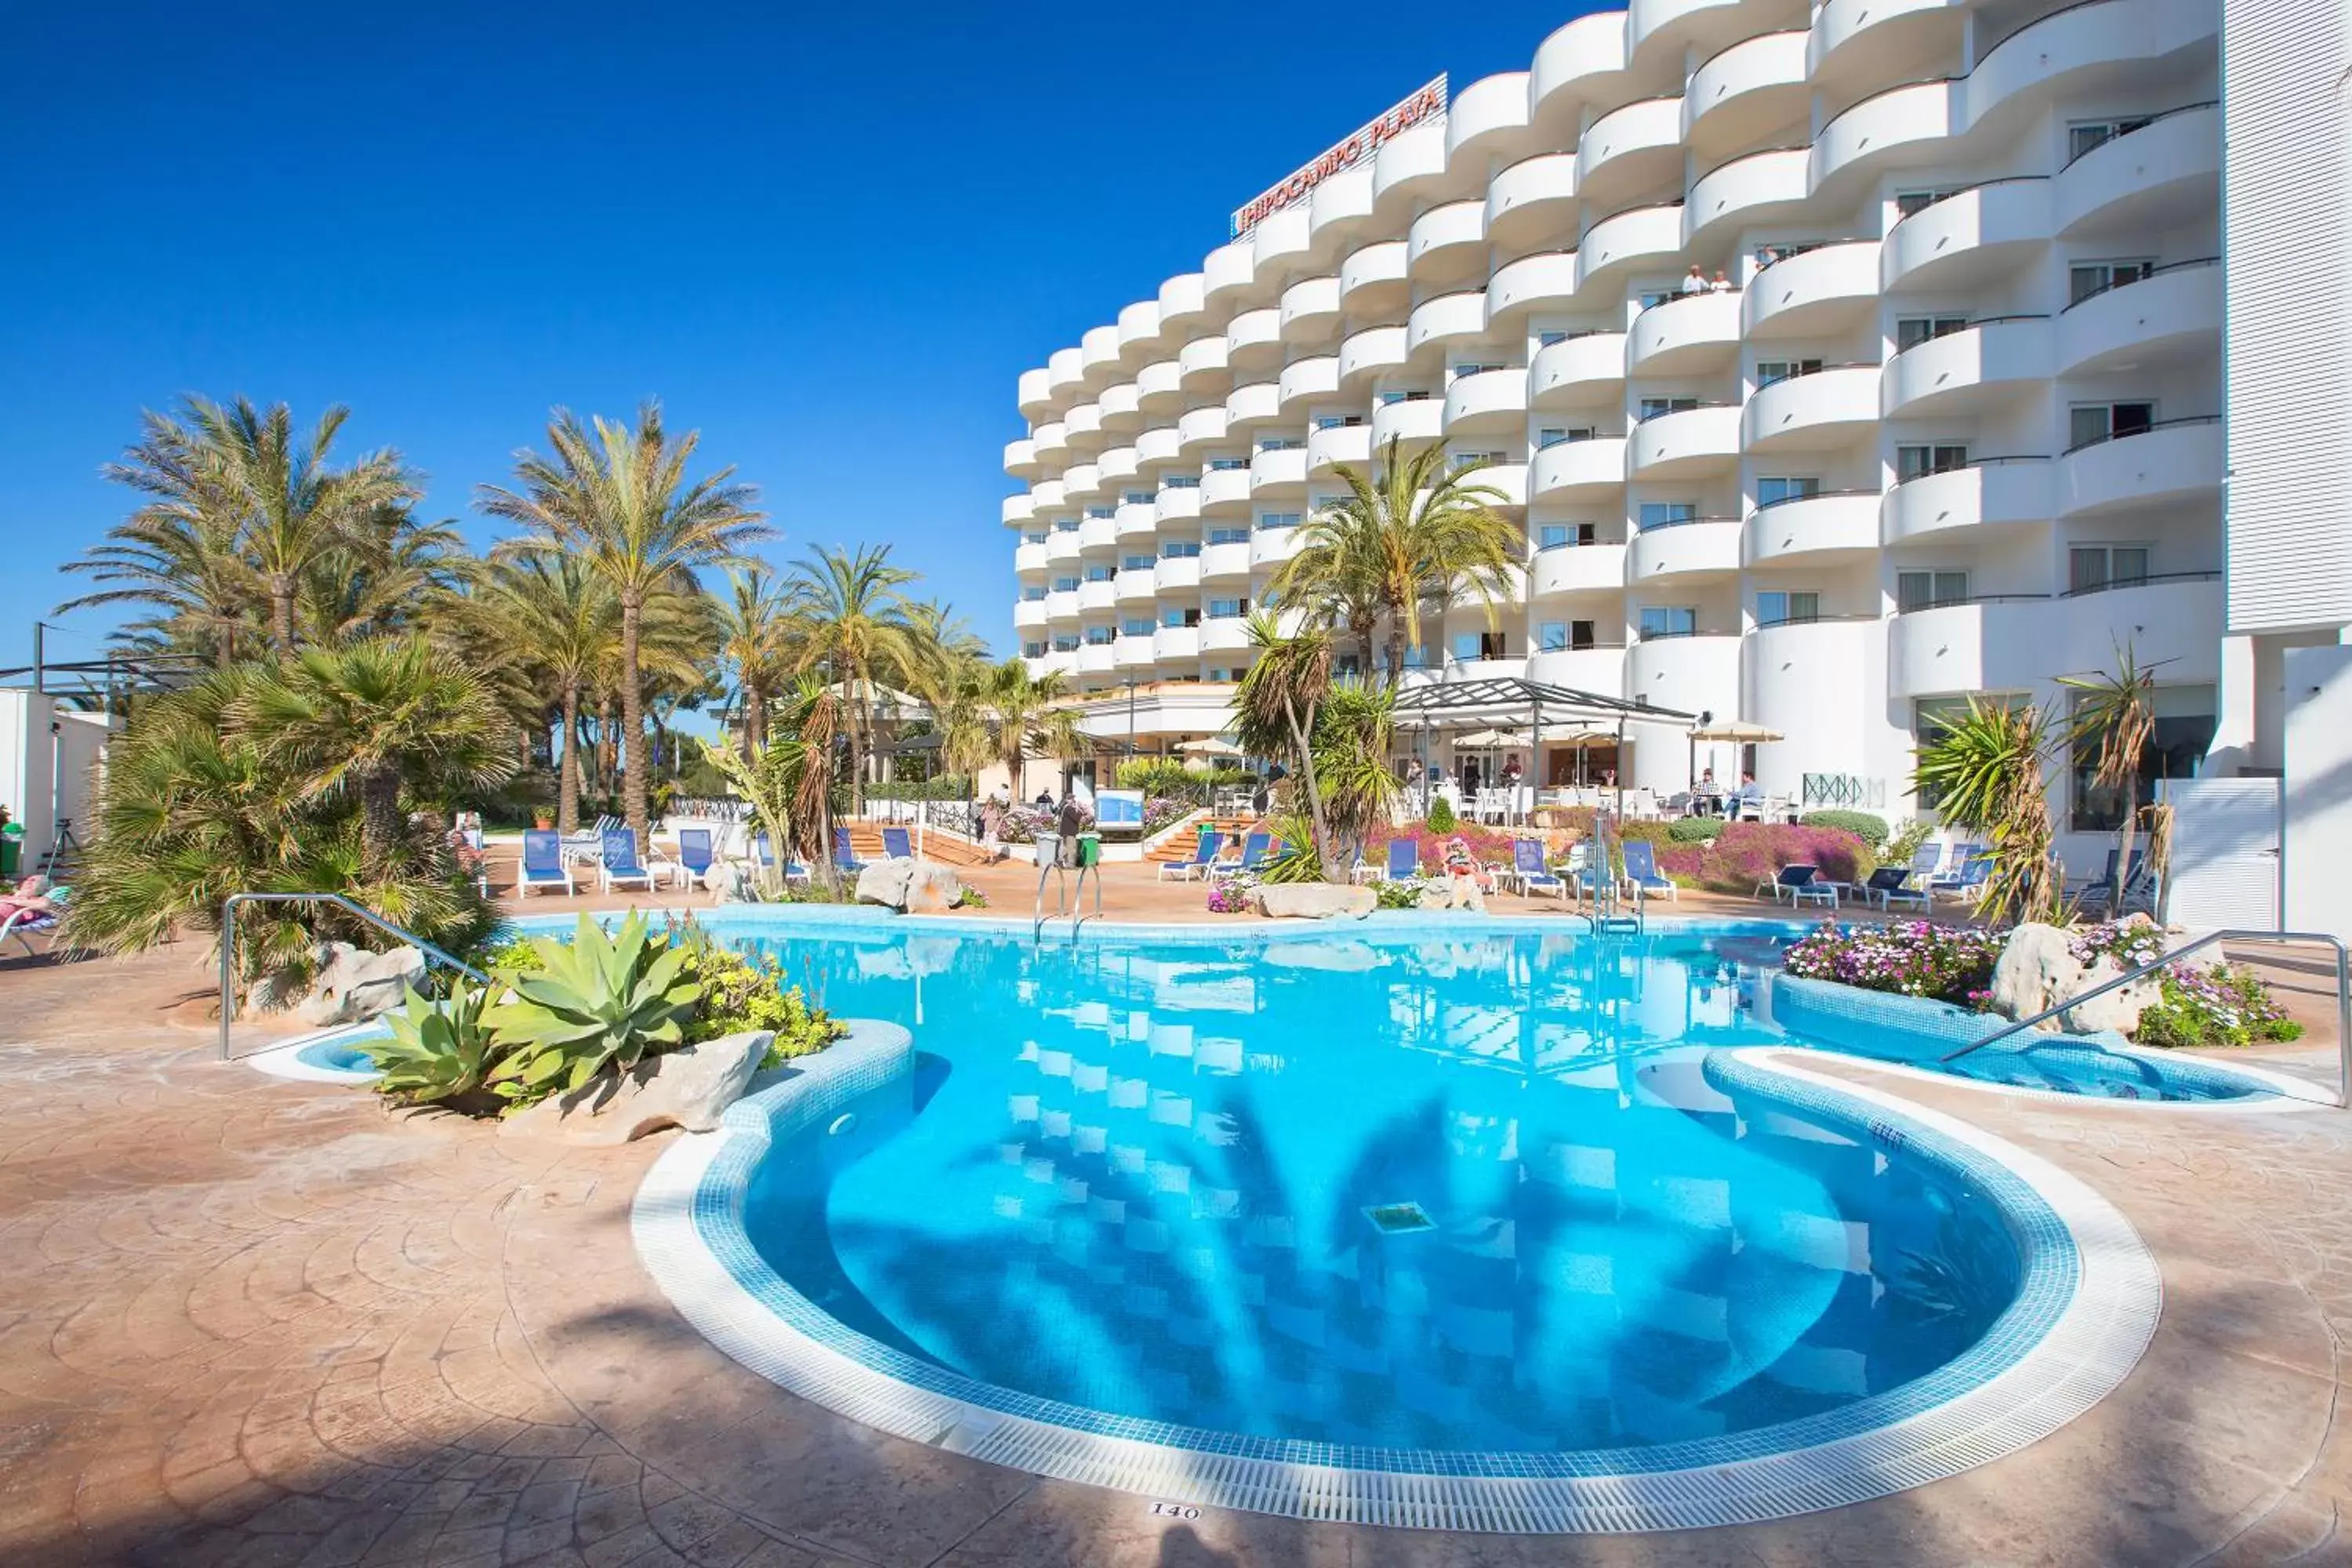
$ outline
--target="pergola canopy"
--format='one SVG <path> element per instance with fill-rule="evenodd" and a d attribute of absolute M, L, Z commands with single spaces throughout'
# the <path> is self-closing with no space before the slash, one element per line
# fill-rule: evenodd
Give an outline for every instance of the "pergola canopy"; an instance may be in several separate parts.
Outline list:
<path fill-rule="evenodd" d="M 1615 730 L 1627 721 L 1684 726 L 1696 722 L 1697 715 L 1512 676 L 1435 682 L 1400 690 L 1392 705 L 1397 722 L 1403 727 L 1432 730 L 1486 728 L 1528 721 L 1540 737 L 1541 726 Z"/>

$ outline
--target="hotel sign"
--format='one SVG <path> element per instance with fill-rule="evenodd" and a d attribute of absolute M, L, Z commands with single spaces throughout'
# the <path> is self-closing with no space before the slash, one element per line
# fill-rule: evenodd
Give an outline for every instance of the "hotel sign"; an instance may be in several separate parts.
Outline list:
<path fill-rule="evenodd" d="M 1304 199 L 1326 180 L 1370 158 L 1385 142 L 1417 125 L 1445 114 L 1448 100 L 1446 76 L 1442 74 L 1231 215 L 1231 234 L 1235 239 L 1250 232 L 1266 217 Z"/>

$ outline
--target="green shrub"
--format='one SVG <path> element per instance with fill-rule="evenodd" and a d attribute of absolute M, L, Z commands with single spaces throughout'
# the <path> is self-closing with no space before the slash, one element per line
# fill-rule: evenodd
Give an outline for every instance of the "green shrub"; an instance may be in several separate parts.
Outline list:
<path fill-rule="evenodd" d="M 571 943 L 538 938 L 539 971 L 500 973 L 511 994 L 487 1019 L 503 1053 L 488 1075 L 490 1089 L 515 1105 L 528 1104 L 551 1093 L 579 1089 L 608 1068 L 620 1072 L 665 1048 L 680 1045 L 704 989 L 682 974 L 691 956 L 687 946 L 651 937 L 643 915 L 632 911 L 616 934 L 609 935 L 583 912 Z"/>
<path fill-rule="evenodd" d="M 864 796 L 867 801 L 938 802 L 968 800 L 971 795 L 971 779 L 963 775 L 951 774 L 928 780 L 887 782 L 868 784 Z"/>
<path fill-rule="evenodd" d="M 413 986 L 406 988 L 404 1008 L 383 1016 L 390 1037 L 363 1038 L 356 1043 L 382 1074 L 375 1088 L 396 1103 L 410 1105 L 460 1101 L 481 1093 L 486 1077 L 499 1057 L 491 1031 L 482 1022 L 490 991 L 460 979 L 455 982 L 446 1005 L 438 1006 Z"/>
<path fill-rule="evenodd" d="M 1454 833 L 1459 826 L 1456 814 L 1450 803 L 1441 796 L 1432 801 L 1426 818 L 1426 825 L 1430 834 L 1442 836 Z"/>
<path fill-rule="evenodd" d="M 1624 820 L 1618 823 L 1613 835 L 1619 842 L 1634 841 L 1662 845 L 1678 842 L 1673 836 L 1671 823 L 1653 820 Z"/>
<path fill-rule="evenodd" d="M 1377 908 L 1386 910 L 1410 909 L 1416 907 L 1422 889 L 1418 881 L 1390 882 L 1384 881 L 1376 886 Z"/>
<path fill-rule="evenodd" d="M 2132 1037 L 2141 1044 L 2164 1047 L 2234 1047 L 2299 1039 L 2303 1026 L 2287 1017 L 2263 981 L 2250 970 L 2235 964 L 2173 963 L 2158 971 L 2158 1002 L 2144 1009 Z M 2070 952 L 2080 963 L 2105 956 L 2122 968 L 2138 968 L 2159 960 L 2164 952 L 2162 931 L 2151 923 L 2134 920 L 2079 928 L 2070 935 Z"/>
<path fill-rule="evenodd" d="M 1676 819 L 1668 824 L 1668 839 L 1675 844 L 1709 844 L 1722 836 L 1727 824 L 1724 818 L 1712 816 L 1690 816 Z"/>
<path fill-rule="evenodd" d="M 1826 809 L 1804 814 L 1800 820 L 1800 826 L 1836 828 L 1850 832 L 1861 838 L 1874 853 L 1886 844 L 1889 835 L 1888 824 L 1883 816 L 1870 812 L 1836 809 Z"/>
<path fill-rule="evenodd" d="M 1922 816 L 1906 819 L 1893 834 L 1878 857 L 1882 864 L 1910 866 L 1920 849 L 1933 834 L 1935 825 Z"/>

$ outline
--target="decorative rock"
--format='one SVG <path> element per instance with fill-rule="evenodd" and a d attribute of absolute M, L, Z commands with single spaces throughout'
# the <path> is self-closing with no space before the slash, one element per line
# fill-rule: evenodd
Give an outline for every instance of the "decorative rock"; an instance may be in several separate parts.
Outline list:
<path fill-rule="evenodd" d="M 617 1078 L 607 1074 L 574 1091 L 553 1096 L 507 1119 L 499 1135 L 544 1138 L 576 1145 L 617 1145 L 672 1126 L 697 1132 L 718 1129 L 726 1110 L 743 1095 L 773 1040 L 772 1031 L 748 1031 L 679 1047 L 646 1059 Z"/>
<path fill-rule="evenodd" d="M 2073 955 L 2068 931 L 2029 921 L 2011 931 L 1991 979 L 1991 1010 L 2012 1020 L 2033 1016 L 2123 973 L 2114 960 L 2103 956 L 2085 965 Z M 2038 1026 L 2042 1029 L 2085 1033 L 2113 1030 L 2128 1035 L 2137 1027 L 2141 1012 L 2158 999 L 2159 988 L 2151 977 L 2070 1008 Z"/>
<path fill-rule="evenodd" d="M 950 868 L 914 858 L 900 857 L 869 862 L 859 873 L 855 890 L 856 900 L 914 913 L 940 913 L 955 908 L 963 895 L 963 885 Z"/>
<path fill-rule="evenodd" d="M 407 985 L 423 982 L 426 962 L 421 951 L 407 944 L 379 953 L 341 942 L 321 943 L 315 952 L 316 978 L 293 1009 L 298 1018 L 308 1025 L 327 1026 L 371 1019 L 402 1005 Z"/>
<path fill-rule="evenodd" d="M 1465 875 L 1454 875 L 1436 879 L 1422 889 L 1416 907 L 1425 910 L 1463 910 L 1482 914 L 1486 912 L 1484 895 L 1475 878 Z"/>
<path fill-rule="evenodd" d="M 1360 886 L 1343 887 L 1325 882 L 1287 884 L 1261 884 L 1255 892 L 1258 912 L 1269 918 L 1325 919 L 1341 916 L 1362 918 L 1377 908 L 1377 895 L 1371 888 Z"/>

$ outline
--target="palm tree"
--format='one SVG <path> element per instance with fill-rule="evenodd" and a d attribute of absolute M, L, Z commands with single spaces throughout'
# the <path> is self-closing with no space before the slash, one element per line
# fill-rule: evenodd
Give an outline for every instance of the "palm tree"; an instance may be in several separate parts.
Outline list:
<path fill-rule="evenodd" d="M 2141 811 L 2140 777 L 2143 763 L 2154 747 L 2157 722 L 2155 666 L 2140 666 L 2131 647 L 2116 647 L 2116 670 L 2084 678 L 2062 677 L 2057 683 L 2074 694 L 2074 707 L 2064 725 L 2064 738 L 2075 758 L 2091 755 L 2093 786 L 2114 795 L 2118 802 L 2116 867 L 2110 918 L 2120 918 L 2122 892 L 2132 877 L 2131 853 Z M 2151 816 L 2164 808 L 2148 806 Z"/>
<path fill-rule="evenodd" d="M 357 521 L 304 572 L 297 586 L 295 622 L 299 640 L 313 646 L 348 642 L 428 625 L 450 611 L 460 590 L 471 583 L 479 567 L 453 522 L 420 523 L 405 509 L 387 507 Z"/>
<path fill-rule="evenodd" d="M 1913 794 L 1931 798 L 1943 819 L 1984 837 L 1995 858 L 1979 906 L 1993 920 L 2047 921 L 2057 912 L 2060 889 L 2051 863 L 2054 832 L 2048 807 L 2044 769 L 2051 741 L 2052 715 L 2042 707 L 1969 696 L 1966 714 L 1948 720 L 1918 750 L 1915 763 Z"/>
<path fill-rule="evenodd" d="M 732 468 L 691 482 L 685 472 L 699 441 L 697 432 L 671 438 L 656 403 L 642 406 L 635 427 L 598 416 L 589 426 L 567 410 L 557 409 L 547 429 L 552 457 L 525 451 L 517 461 L 518 489 L 486 485 L 477 502 L 484 513 L 522 525 L 527 534 L 505 547 L 574 551 L 619 599 L 622 625 L 619 696 L 626 743 L 625 814 L 641 844 L 648 841 L 646 740 L 644 708 L 642 641 L 647 601 L 659 591 L 691 585 L 698 569 L 748 564 L 742 552 L 770 536 L 751 486 L 731 482 Z"/>
<path fill-rule="evenodd" d="M 800 630 L 790 615 L 786 596 L 767 571 L 757 567 L 729 573 L 730 595 L 715 605 L 716 652 L 723 665 L 732 670 L 742 711 L 741 750 L 748 762 L 765 742 L 769 702 L 784 679 Z"/>
<path fill-rule="evenodd" d="M 983 704 L 993 716 L 997 759 L 1005 763 L 1013 793 L 1020 794 L 1024 757 L 1031 752 L 1064 761 L 1081 755 L 1086 744 L 1075 710 L 1068 705 L 1073 693 L 1059 671 L 1032 677 L 1025 660 L 1016 657 L 1003 661 L 991 668 L 982 688 Z"/>
<path fill-rule="evenodd" d="M 1316 773 L 1315 739 L 1319 709 L 1332 686 L 1332 649 L 1329 636 L 1320 629 L 1307 629 L 1294 637 L 1283 637 L 1273 616 L 1260 612 L 1250 618 L 1246 630 L 1258 654 L 1237 688 L 1234 730 L 1238 744 L 1250 754 L 1288 760 L 1298 771 L 1315 842 L 1314 847 L 1325 881 L 1339 881 L 1345 876 L 1331 838 Z"/>
<path fill-rule="evenodd" d="M 1524 531 L 1493 509 L 1507 499 L 1499 489 L 1471 481 L 1483 464 L 1455 466 L 1437 443 L 1405 454 L 1398 437 L 1390 438 L 1370 475 L 1342 463 L 1336 468 L 1349 494 L 1328 503 L 1304 524 L 1300 546 L 1269 583 L 1268 598 L 1303 611 L 1311 625 L 1347 627 L 1368 657 L 1373 628 L 1381 618 L 1387 620 L 1386 679 L 1392 688 L 1401 678 L 1406 648 L 1419 649 L 1423 605 L 1442 607 L 1467 593 L 1480 598 L 1490 626 L 1496 624 L 1496 605 L 1511 595 L 1511 570 L 1524 553 Z"/>
<path fill-rule="evenodd" d="M 915 580 L 915 573 L 889 564 L 889 545 L 841 549 L 814 548 L 793 566 L 787 591 L 793 614 L 805 628 L 806 637 L 798 662 L 803 672 L 825 664 L 845 695 L 852 812 L 860 809 L 870 739 L 873 685 L 885 673 L 902 680 L 917 660 L 918 636 L 899 589 Z"/>
<path fill-rule="evenodd" d="M 559 552 L 516 552 L 495 565 L 480 599 L 481 611 L 514 644 L 529 650 L 528 658 L 555 688 L 562 747 L 558 760 L 558 830 L 569 834 L 576 829 L 584 772 L 579 755 L 583 699 L 600 671 L 617 657 L 620 641 L 619 601 L 607 583 L 589 572 L 577 557 Z"/>

